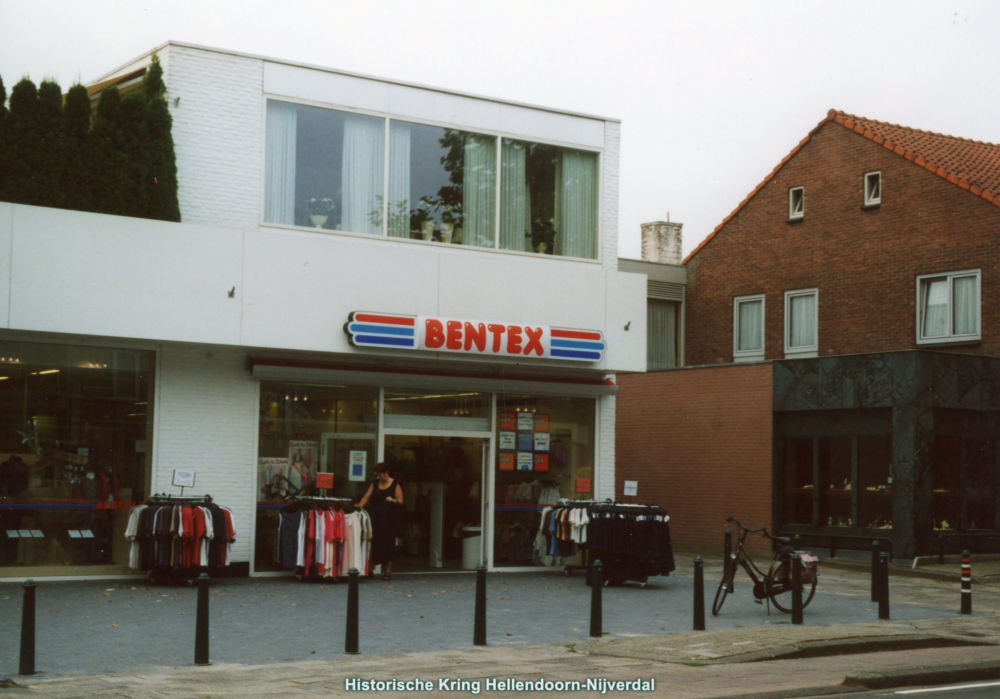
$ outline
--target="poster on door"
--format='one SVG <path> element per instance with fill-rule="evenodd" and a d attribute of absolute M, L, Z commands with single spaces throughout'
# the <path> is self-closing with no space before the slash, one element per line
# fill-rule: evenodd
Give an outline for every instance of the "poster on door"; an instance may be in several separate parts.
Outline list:
<path fill-rule="evenodd" d="M 534 435 L 534 450 L 540 452 L 548 452 L 550 445 L 550 437 L 549 433 L 542 433 L 536 432 Z"/>
<path fill-rule="evenodd" d="M 517 452 L 517 471 L 533 471 L 533 454 L 530 452 Z"/>
<path fill-rule="evenodd" d="M 517 414 L 517 429 L 520 431 L 533 431 L 534 427 L 534 413 L 523 412 Z"/>
<path fill-rule="evenodd" d="M 500 429 L 512 431 L 516 430 L 517 421 L 516 420 L 515 413 L 505 412 L 500 412 Z"/>
<path fill-rule="evenodd" d="M 287 489 L 287 477 L 288 459 L 283 457 L 259 457 L 258 462 L 258 475 L 259 479 L 258 500 L 269 501 L 283 498 Z"/>
<path fill-rule="evenodd" d="M 349 456 L 349 481 L 357 481 L 362 482 L 366 480 L 367 451 L 362 450 L 352 451 Z"/>
<path fill-rule="evenodd" d="M 303 490 L 314 483 L 317 464 L 318 442 L 301 440 L 290 440 L 287 475 L 288 484 L 297 492 Z"/>
<path fill-rule="evenodd" d="M 514 432 L 501 431 L 499 439 L 499 448 L 502 450 L 512 450 L 516 449 L 516 433 Z"/>

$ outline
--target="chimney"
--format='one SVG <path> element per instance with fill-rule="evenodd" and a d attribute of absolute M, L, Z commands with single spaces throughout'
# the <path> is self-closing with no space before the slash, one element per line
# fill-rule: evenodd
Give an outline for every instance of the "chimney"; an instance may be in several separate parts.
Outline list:
<path fill-rule="evenodd" d="M 670 222 L 668 214 L 668 221 L 659 221 L 641 224 L 641 259 L 645 261 L 670 264 L 680 265 L 682 258 L 682 223 Z"/>

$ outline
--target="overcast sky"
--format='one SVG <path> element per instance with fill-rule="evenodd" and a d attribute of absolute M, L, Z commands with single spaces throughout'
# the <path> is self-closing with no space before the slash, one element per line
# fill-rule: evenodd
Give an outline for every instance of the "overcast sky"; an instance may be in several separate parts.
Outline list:
<path fill-rule="evenodd" d="M 839 0 L 835 2 L 670 2 L 505 0 L 324 2 L 229 0 L 101 1 L 0 0 L 0 73 L 8 90 L 24 74 L 37 81 L 54 77 L 65 88 L 77 79 L 87 82 L 168 39 L 242 51 L 621 119 L 623 123 L 619 231 L 621 256 L 639 257 L 639 224 L 667 218 L 684 223 L 685 255 L 701 241 L 832 108 L 879 120 L 996 143 L 1000 141 L 1000 2 Z"/>

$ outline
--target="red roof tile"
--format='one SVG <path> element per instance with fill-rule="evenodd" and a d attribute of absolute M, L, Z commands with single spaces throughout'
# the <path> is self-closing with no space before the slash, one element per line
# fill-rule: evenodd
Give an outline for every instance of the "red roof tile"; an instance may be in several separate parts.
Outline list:
<path fill-rule="evenodd" d="M 829 122 L 837 123 L 851 130 L 981 198 L 1000 207 L 1000 145 L 960 138 L 877 121 L 830 109 L 827 115 L 772 171 L 684 260 L 685 264 L 695 256 L 746 204 L 801 148 L 817 131 Z"/>

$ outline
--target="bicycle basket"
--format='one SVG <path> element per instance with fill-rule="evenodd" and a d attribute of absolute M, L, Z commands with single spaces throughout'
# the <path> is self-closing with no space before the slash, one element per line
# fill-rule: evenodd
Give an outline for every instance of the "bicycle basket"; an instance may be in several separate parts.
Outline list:
<path fill-rule="evenodd" d="M 803 585 L 811 585 L 817 578 L 819 558 L 807 552 L 801 551 L 794 553 L 799 556 L 803 564 L 801 579 Z M 790 586 L 792 583 L 792 575 L 791 564 L 793 552 L 790 551 L 782 553 L 781 562 L 775 573 L 774 579 Z"/>

